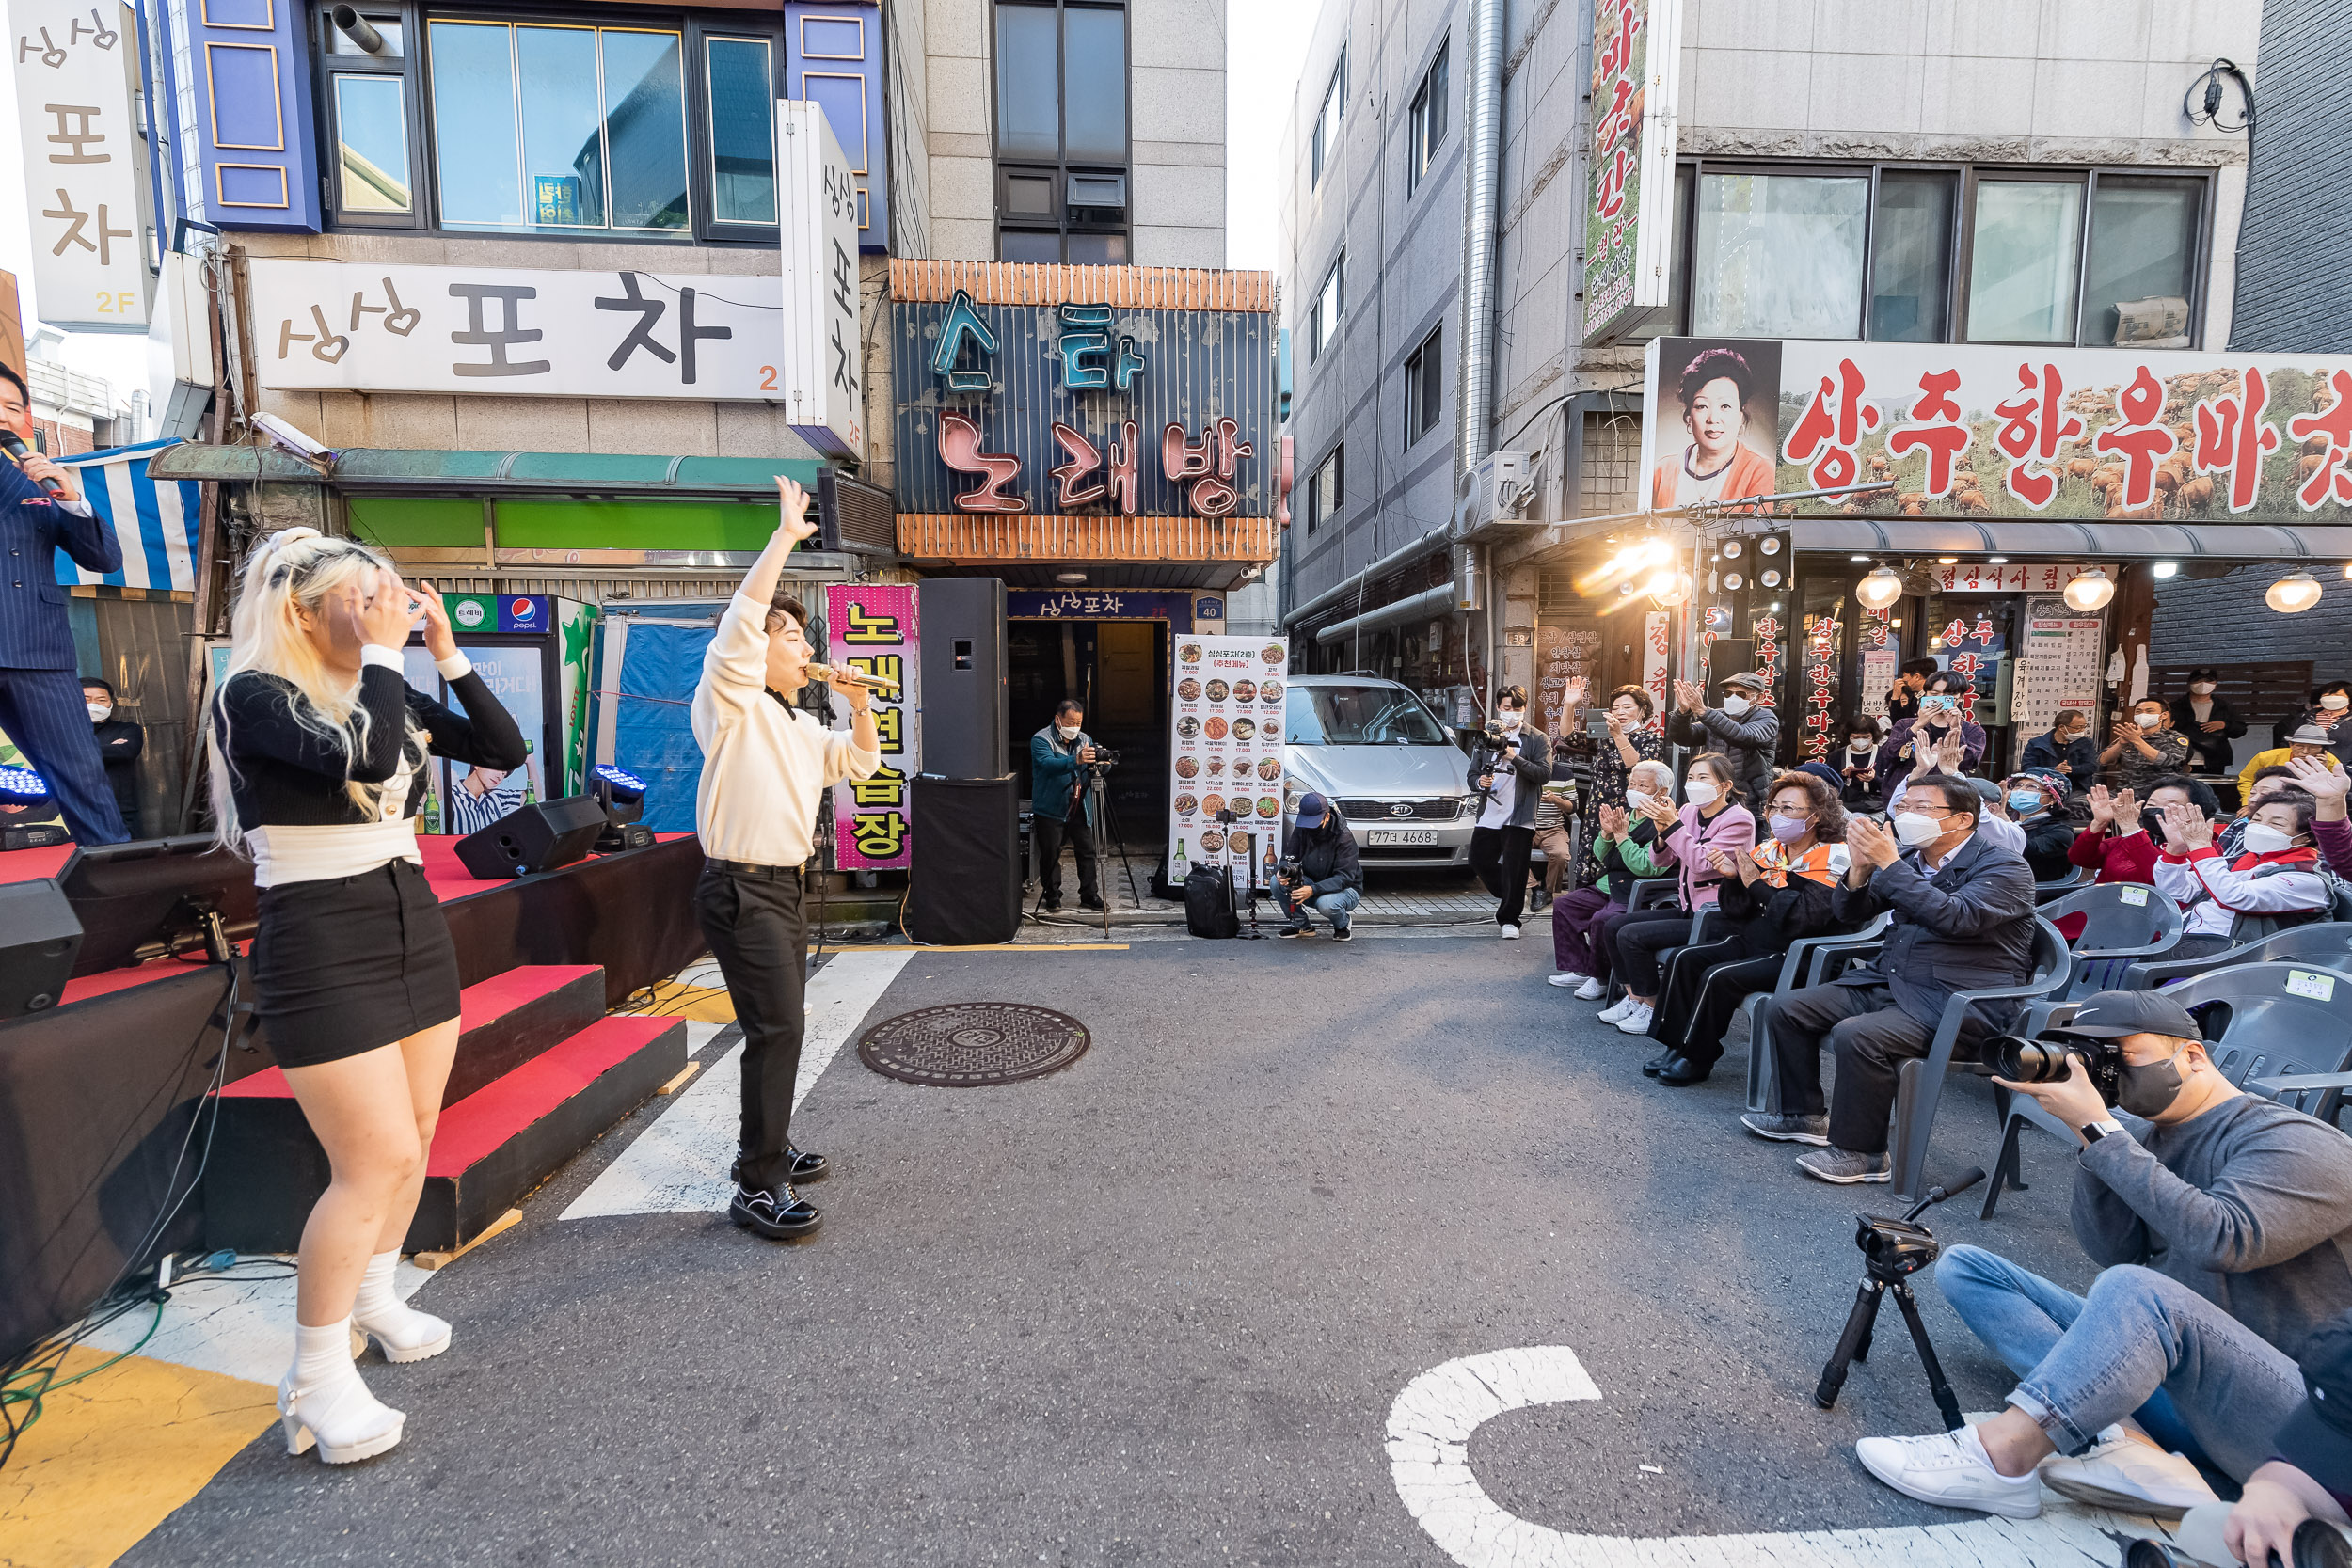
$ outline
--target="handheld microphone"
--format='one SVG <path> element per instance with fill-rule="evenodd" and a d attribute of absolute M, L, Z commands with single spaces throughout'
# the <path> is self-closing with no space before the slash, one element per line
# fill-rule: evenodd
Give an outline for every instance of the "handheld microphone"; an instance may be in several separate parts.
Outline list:
<path fill-rule="evenodd" d="M 868 674 L 844 666 L 835 666 L 818 662 L 813 662 L 806 667 L 806 673 L 811 678 L 834 685 L 855 686 L 888 693 L 896 693 L 901 689 L 900 683 L 882 676 Z"/>
<path fill-rule="evenodd" d="M 20 464 L 34 454 L 12 431 L 0 430 L 0 451 Z M 43 479 L 38 482 L 52 494 L 64 495 L 64 486 L 54 479 Z"/>

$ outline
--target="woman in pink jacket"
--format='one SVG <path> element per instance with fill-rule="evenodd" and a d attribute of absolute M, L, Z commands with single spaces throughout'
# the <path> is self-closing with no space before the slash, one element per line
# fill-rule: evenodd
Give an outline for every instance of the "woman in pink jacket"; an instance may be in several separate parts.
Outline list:
<path fill-rule="evenodd" d="M 1718 849 L 1736 857 L 1747 854 L 1756 844 L 1756 821 L 1744 804 L 1731 761 L 1721 752 L 1708 752 L 1692 759 L 1685 775 L 1686 804 L 1677 814 L 1665 802 L 1654 802 L 1648 812 L 1661 833 L 1650 855 L 1658 866 L 1678 865 L 1684 911 L 1670 919 L 1629 919 L 1616 927 L 1617 973 L 1627 986 L 1627 999 L 1599 1015 L 1625 1034 L 1647 1034 L 1661 980 L 1659 952 L 1687 944 L 1691 911 L 1710 908 L 1717 902 L 1719 875 L 1710 863 Z"/>

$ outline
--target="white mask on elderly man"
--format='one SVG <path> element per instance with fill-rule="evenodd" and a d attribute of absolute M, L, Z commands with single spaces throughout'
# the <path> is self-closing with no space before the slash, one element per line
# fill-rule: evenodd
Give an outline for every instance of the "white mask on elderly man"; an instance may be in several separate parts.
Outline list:
<path fill-rule="evenodd" d="M 1919 847 L 1941 837 L 1944 830 L 1937 816 L 1913 812 L 1902 812 L 1894 814 L 1892 821 L 1897 838 L 1905 847 Z"/>
<path fill-rule="evenodd" d="M 1066 742 L 1074 741 L 1079 736 L 1081 732 L 1080 726 L 1065 725 L 1057 725 L 1057 732 L 1060 738 Z"/>
<path fill-rule="evenodd" d="M 1640 789 L 1629 788 L 1626 793 L 1626 799 L 1629 808 L 1634 811 L 1645 811 L 1657 797 Z"/>
<path fill-rule="evenodd" d="M 2153 729 L 2162 722 L 2164 716 L 2161 712 L 2139 712 L 2133 715 L 2135 724 L 2143 729 Z"/>
<path fill-rule="evenodd" d="M 1723 710 L 1735 718 L 1748 712 L 1751 705 L 1750 699 L 1743 695 L 1735 693 L 1724 696 L 1722 705 Z"/>

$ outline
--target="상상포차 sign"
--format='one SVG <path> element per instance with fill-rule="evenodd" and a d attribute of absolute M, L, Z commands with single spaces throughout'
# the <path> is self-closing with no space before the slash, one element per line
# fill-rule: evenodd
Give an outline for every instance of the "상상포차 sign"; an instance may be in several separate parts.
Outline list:
<path fill-rule="evenodd" d="M 882 764 L 868 780 L 845 780 L 834 786 L 835 867 L 844 870 L 904 869 L 911 863 L 911 779 L 920 769 L 917 738 L 919 631 L 915 590 L 912 584 L 829 586 L 826 590 L 828 659 L 836 665 L 900 683 L 897 692 L 876 691 L 871 698 Z"/>
<path fill-rule="evenodd" d="M 77 331 L 145 331 L 150 309 L 148 184 L 143 136 L 133 103 L 140 83 L 136 14 L 113 0 L 9 0 L 7 40 L 18 100 L 34 287 L 40 319 Z"/>
<path fill-rule="evenodd" d="M 1168 877 L 1180 886 L 1194 866 L 1232 864 L 1235 888 L 1269 887 L 1282 835 L 1286 752 L 1285 700 L 1288 644 L 1286 638 L 1179 636 L 1174 640 Z M 1231 824 L 1218 819 L 1225 811 L 1233 814 Z"/>

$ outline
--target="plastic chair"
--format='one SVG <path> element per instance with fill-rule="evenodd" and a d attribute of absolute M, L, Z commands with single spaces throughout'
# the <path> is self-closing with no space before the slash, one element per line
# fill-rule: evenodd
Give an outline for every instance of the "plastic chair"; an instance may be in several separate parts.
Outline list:
<path fill-rule="evenodd" d="M 2228 1082 L 2331 1121 L 2347 1087 L 2352 1087 L 2352 972 L 2281 962 L 2234 964 L 2189 981 L 2168 993 L 2191 1011 L 2207 1033 L 2206 1053 Z M 2004 1187 L 2026 1188 L 2021 1177 L 2019 1138 L 2028 1122 L 2065 1141 L 2077 1136 L 2032 1100 L 1994 1086 L 2005 1128 L 1980 1217 L 1990 1219 Z M 2062 1028 L 2079 1002 L 2057 1010 L 2048 1028 Z M 2203 1010 L 2219 1006 L 2227 1010 L 2217 1024 Z"/>
<path fill-rule="evenodd" d="M 2065 879 L 2035 883 L 2034 897 L 2038 906 L 2064 896 L 2076 890 L 2093 884 L 2097 874 L 2094 868 L 2076 866 L 2070 869 L 2070 873 Z"/>
<path fill-rule="evenodd" d="M 1680 883 L 1678 876 L 1636 879 L 1629 890 L 1626 907 L 1629 912 L 1678 905 L 1680 900 Z M 1627 995 L 1622 981 L 1616 974 L 1612 961 L 1610 982 L 1604 992 L 1604 1006 L 1614 1003 Z"/>
<path fill-rule="evenodd" d="M 2062 991 L 2070 977 L 2074 959 L 2062 937 L 2046 919 L 2036 917 L 2032 949 L 2032 978 L 2021 984 L 1954 992 L 1947 1005 L 1925 1057 L 1903 1061 L 1899 1071 L 1891 1151 L 1894 1183 L 1900 1202 L 1909 1203 L 1919 1194 L 1932 1125 L 1963 1020 L 1973 1004 L 2034 1000 Z"/>
<path fill-rule="evenodd" d="M 2156 989 L 2170 982 L 2244 964 L 2293 960 L 2352 971 L 2352 921 L 2335 921 L 2291 927 L 2265 938 L 2201 957 L 2183 959 L 2147 959 L 2131 964 L 2108 989 L 2137 990 Z"/>
<path fill-rule="evenodd" d="M 2122 974 L 2137 959 L 2157 958 L 2178 945 L 2185 921 L 2181 908 L 2167 895 L 2145 884 L 2109 883 L 2084 888 L 2037 910 L 2038 916 L 2054 924 L 2065 916 L 2079 913 L 2087 917 L 2083 929 L 2070 943 L 2075 964 L 2063 1000 L 2075 1000 L 2102 990 L 2118 989 Z"/>
<path fill-rule="evenodd" d="M 1847 962 L 1878 950 L 1891 923 L 1891 912 L 1883 912 L 1858 931 L 1799 940 L 1790 944 L 1773 991 L 1754 993 L 1742 1006 L 1751 1022 L 1747 1085 L 1747 1110 L 1778 1114 L 1782 1105 L 1768 1016 L 1761 1003 L 1813 984 L 1817 966 L 1825 968 L 1834 957 Z"/>

